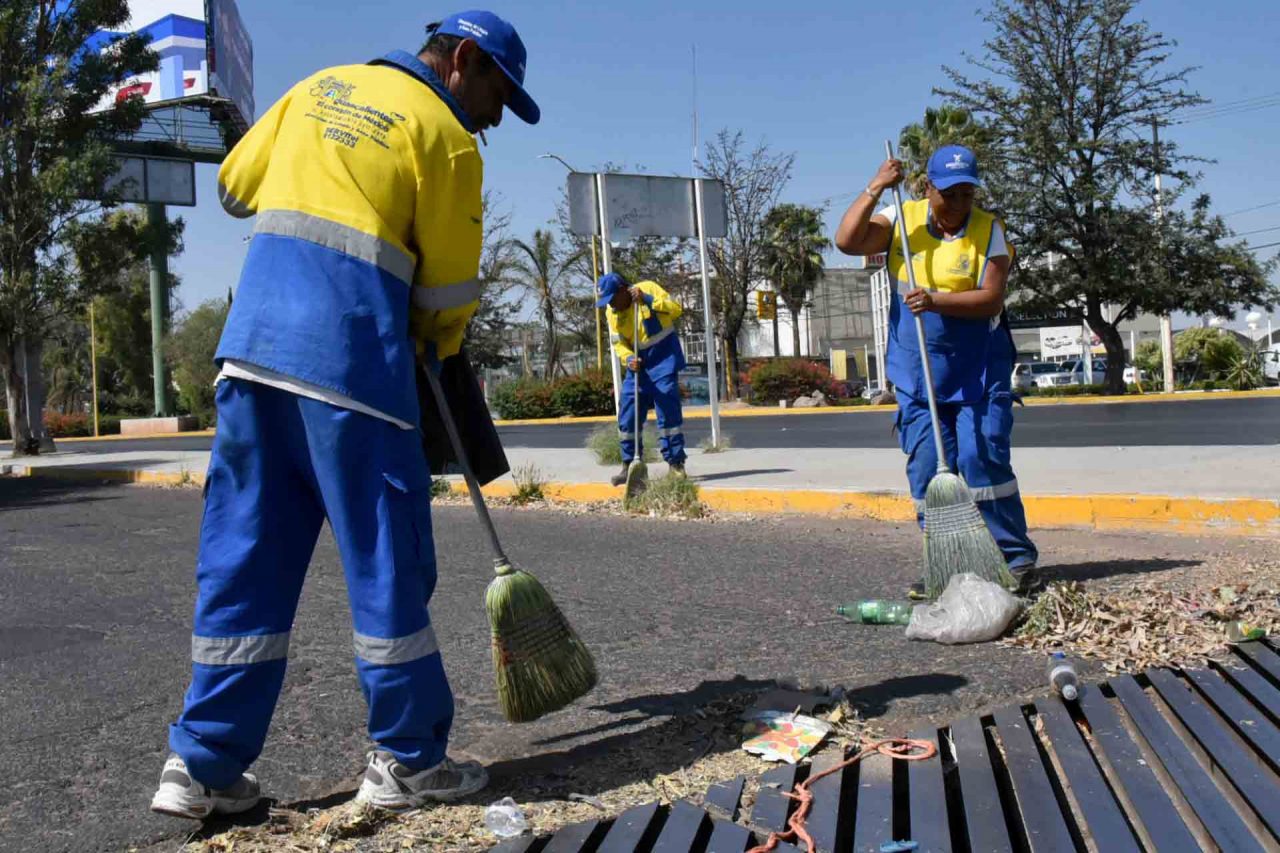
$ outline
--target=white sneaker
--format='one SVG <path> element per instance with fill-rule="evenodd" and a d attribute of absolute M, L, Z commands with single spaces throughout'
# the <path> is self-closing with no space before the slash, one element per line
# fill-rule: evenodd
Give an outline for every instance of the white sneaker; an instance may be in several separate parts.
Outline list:
<path fill-rule="evenodd" d="M 356 797 L 356 801 L 391 810 L 403 810 L 421 807 L 428 802 L 452 802 L 479 791 L 488 785 L 488 774 L 478 762 L 455 762 L 448 758 L 432 768 L 414 772 L 385 751 L 376 750 L 371 753 L 363 781 Z"/>
<path fill-rule="evenodd" d="M 213 814 L 232 814 L 247 811 L 257 805 L 261 798 L 260 786 L 254 775 L 246 773 L 229 789 L 211 789 L 192 779 L 182 758 L 171 753 L 164 766 L 159 787 L 151 803 L 151 809 L 155 812 L 176 817 L 202 820 Z"/>

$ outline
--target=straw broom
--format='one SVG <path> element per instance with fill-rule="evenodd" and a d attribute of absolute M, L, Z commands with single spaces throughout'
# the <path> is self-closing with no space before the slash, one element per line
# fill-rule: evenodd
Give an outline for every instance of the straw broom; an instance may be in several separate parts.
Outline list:
<path fill-rule="evenodd" d="M 427 366 L 423 367 L 469 490 L 470 497 L 489 539 L 494 558 L 496 576 L 486 590 L 485 603 L 491 629 L 493 658 L 499 701 L 505 717 L 511 722 L 528 722 L 562 708 L 588 692 L 596 685 L 597 674 L 593 658 L 541 583 L 533 575 L 514 567 L 504 552 L 462 444 L 438 377 Z"/>
<path fill-rule="evenodd" d="M 950 471 L 942 438 L 923 321 L 920 315 L 913 312 L 937 457 L 937 469 L 927 488 L 925 499 L 924 561 L 924 578 L 927 596 L 938 597 L 953 575 L 968 572 L 1011 589 L 1017 585 L 1008 569 L 1003 555 L 988 529 L 964 480 Z M 917 288 L 900 187 L 895 184 L 893 192 L 897 215 L 897 230 L 900 235 L 909 285 L 912 290 Z M 894 159 L 892 143 L 886 139 L 886 152 L 889 159 Z"/>

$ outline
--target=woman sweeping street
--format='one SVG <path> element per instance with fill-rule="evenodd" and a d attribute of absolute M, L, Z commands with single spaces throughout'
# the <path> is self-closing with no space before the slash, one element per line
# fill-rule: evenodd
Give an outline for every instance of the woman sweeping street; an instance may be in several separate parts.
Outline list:
<path fill-rule="evenodd" d="M 907 474 L 919 521 L 923 524 L 924 497 L 937 465 L 914 315 L 922 316 L 948 466 L 963 477 L 1011 572 L 1024 584 L 1039 555 L 1028 535 L 1025 514 L 1011 463 L 1011 435 L 1013 424 L 1011 374 L 1016 349 L 1003 310 L 1012 252 L 999 219 L 973 204 L 981 184 L 975 153 L 959 145 L 940 147 L 928 161 L 926 197 L 904 204 L 905 223 L 900 223 L 893 205 L 875 211 L 881 194 L 904 179 L 901 161 L 887 159 L 843 216 L 834 240 L 839 249 L 849 255 L 888 253 L 888 272 L 898 286 L 889 311 L 887 379 L 894 384 L 898 403 L 897 430 L 907 461 Z M 905 226 L 918 288 L 912 290 L 897 228 Z"/>

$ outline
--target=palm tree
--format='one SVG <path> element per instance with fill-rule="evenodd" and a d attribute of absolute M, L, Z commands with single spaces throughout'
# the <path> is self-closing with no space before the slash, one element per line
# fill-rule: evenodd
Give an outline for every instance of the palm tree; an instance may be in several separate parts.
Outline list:
<path fill-rule="evenodd" d="M 511 242 L 517 257 L 510 263 L 510 270 L 514 275 L 512 282 L 532 294 L 538 301 L 537 315 L 543 327 L 546 362 L 544 369 L 544 379 L 550 379 L 559 366 L 560 344 L 557 326 L 557 306 L 561 299 L 560 291 L 561 283 L 569 269 L 579 259 L 576 253 L 566 258 L 559 257 L 552 232 L 536 229 L 531 244 L 516 239 Z"/>
<path fill-rule="evenodd" d="M 767 243 L 766 256 L 766 267 L 781 301 L 785 304 L 792 318 L 793 353 L 797 356 L 801 355 L 800 317 L 825 267 L 823 253 L 832 245 L 824 234 L 821 209 L 792 204 L 778 204 L 765 215 L 764 224 Z M 775 325 L 775 355 L 777 345 Z"/>
<path fill-rule="evenodd" d="M 927 160 L 937 148 L 949 144 L 965 145 L 976 153 L 980 164 L 991 166 L 988 154 L 992 141 L 992 134 L 986 127 L 974 120 L 967 110 L 952 105 L 944 105 L 938 108 L 926 108 L 923 122 L 904 127 L 899 138 L 898 157 L 904 162 L 906 170 L 906 187 L 917 199 L 924 196 Z"/>

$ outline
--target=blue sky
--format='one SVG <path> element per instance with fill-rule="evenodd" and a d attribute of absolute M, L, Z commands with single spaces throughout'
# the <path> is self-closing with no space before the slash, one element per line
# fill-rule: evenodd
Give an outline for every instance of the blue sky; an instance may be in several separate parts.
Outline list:
<path fill-rule="evenodd" d="M 961 51 L 979 52 L 989 29 L 969 4 L 876 4 L 864 0 L 780 4 L 745 0 L 690 3 L 671 0 L 551 3 L 535 0 L 489 7 L 515 23 L 529 49 L 527 87 L 542 107 L 543 122 L 530 128 L 508 113 L 501 127 L 486 134 L 486 186 L 500 193 L 518 234 L 525 237 L 551 217 L 565 176 L 562 166 L 536 156 L 552 151 L 583 171 L 609 161 L 665 174 L 690 173 L 692 148 L 692 46 L 697 46 L 699 123 L 704 141 L 721 128 L 741 129 L 751 142 L 763 138 L 776 150 L 796 152 L 795 169 L 783 199 L 810 204 L 834 196 L 827 215 L 832 229 L 849 198 L 863 187 L 882 157 L 883 142 L 938 102 L 930 90 L 942 81 L 941 64 L 963 64 Z M 418 49 L 425 23 L 454 9 L 398 0 L 359 7 L 330 0 L 239 0 L 240 11 L 254 43 L 257 106 L 261 113 L 297 80 L 325 66 L 364 61 L 393 48 Z M 1213 5 L 1147 0 L 1138 8 L 1154 28 L 1177 40 L 1172 63 L 1202 66 L 1190 78 L 1192 88 L 1219 104 L 1280 92 L 1279 4 L 1272 0 L 1221 0 Z M 1215 209 L 1225 213 L 1270 204 L 1227 220 L 1240 233 L 1280 225 L 1280 169 L 1275 142 L 1280 106 L 1176 126 L 1167 132 L 1185 151 L 1217 160 L 1205 166 L 1200 189 L 1212 193 Z M 200 165 L 197 174 L 199 207 L 180 210 L 187 222 L 185 252 L 173 265 L 183 280 L 180 297 L 188 309 L 236 284 L 250 224 L 225 216 L 216 200 L 216 169 Z M 1280 229 L 1249 236 L 1255 244 L 1280 241 Z M 831 265 L 852 265 L 853 259 L 834 254 Z"/>

